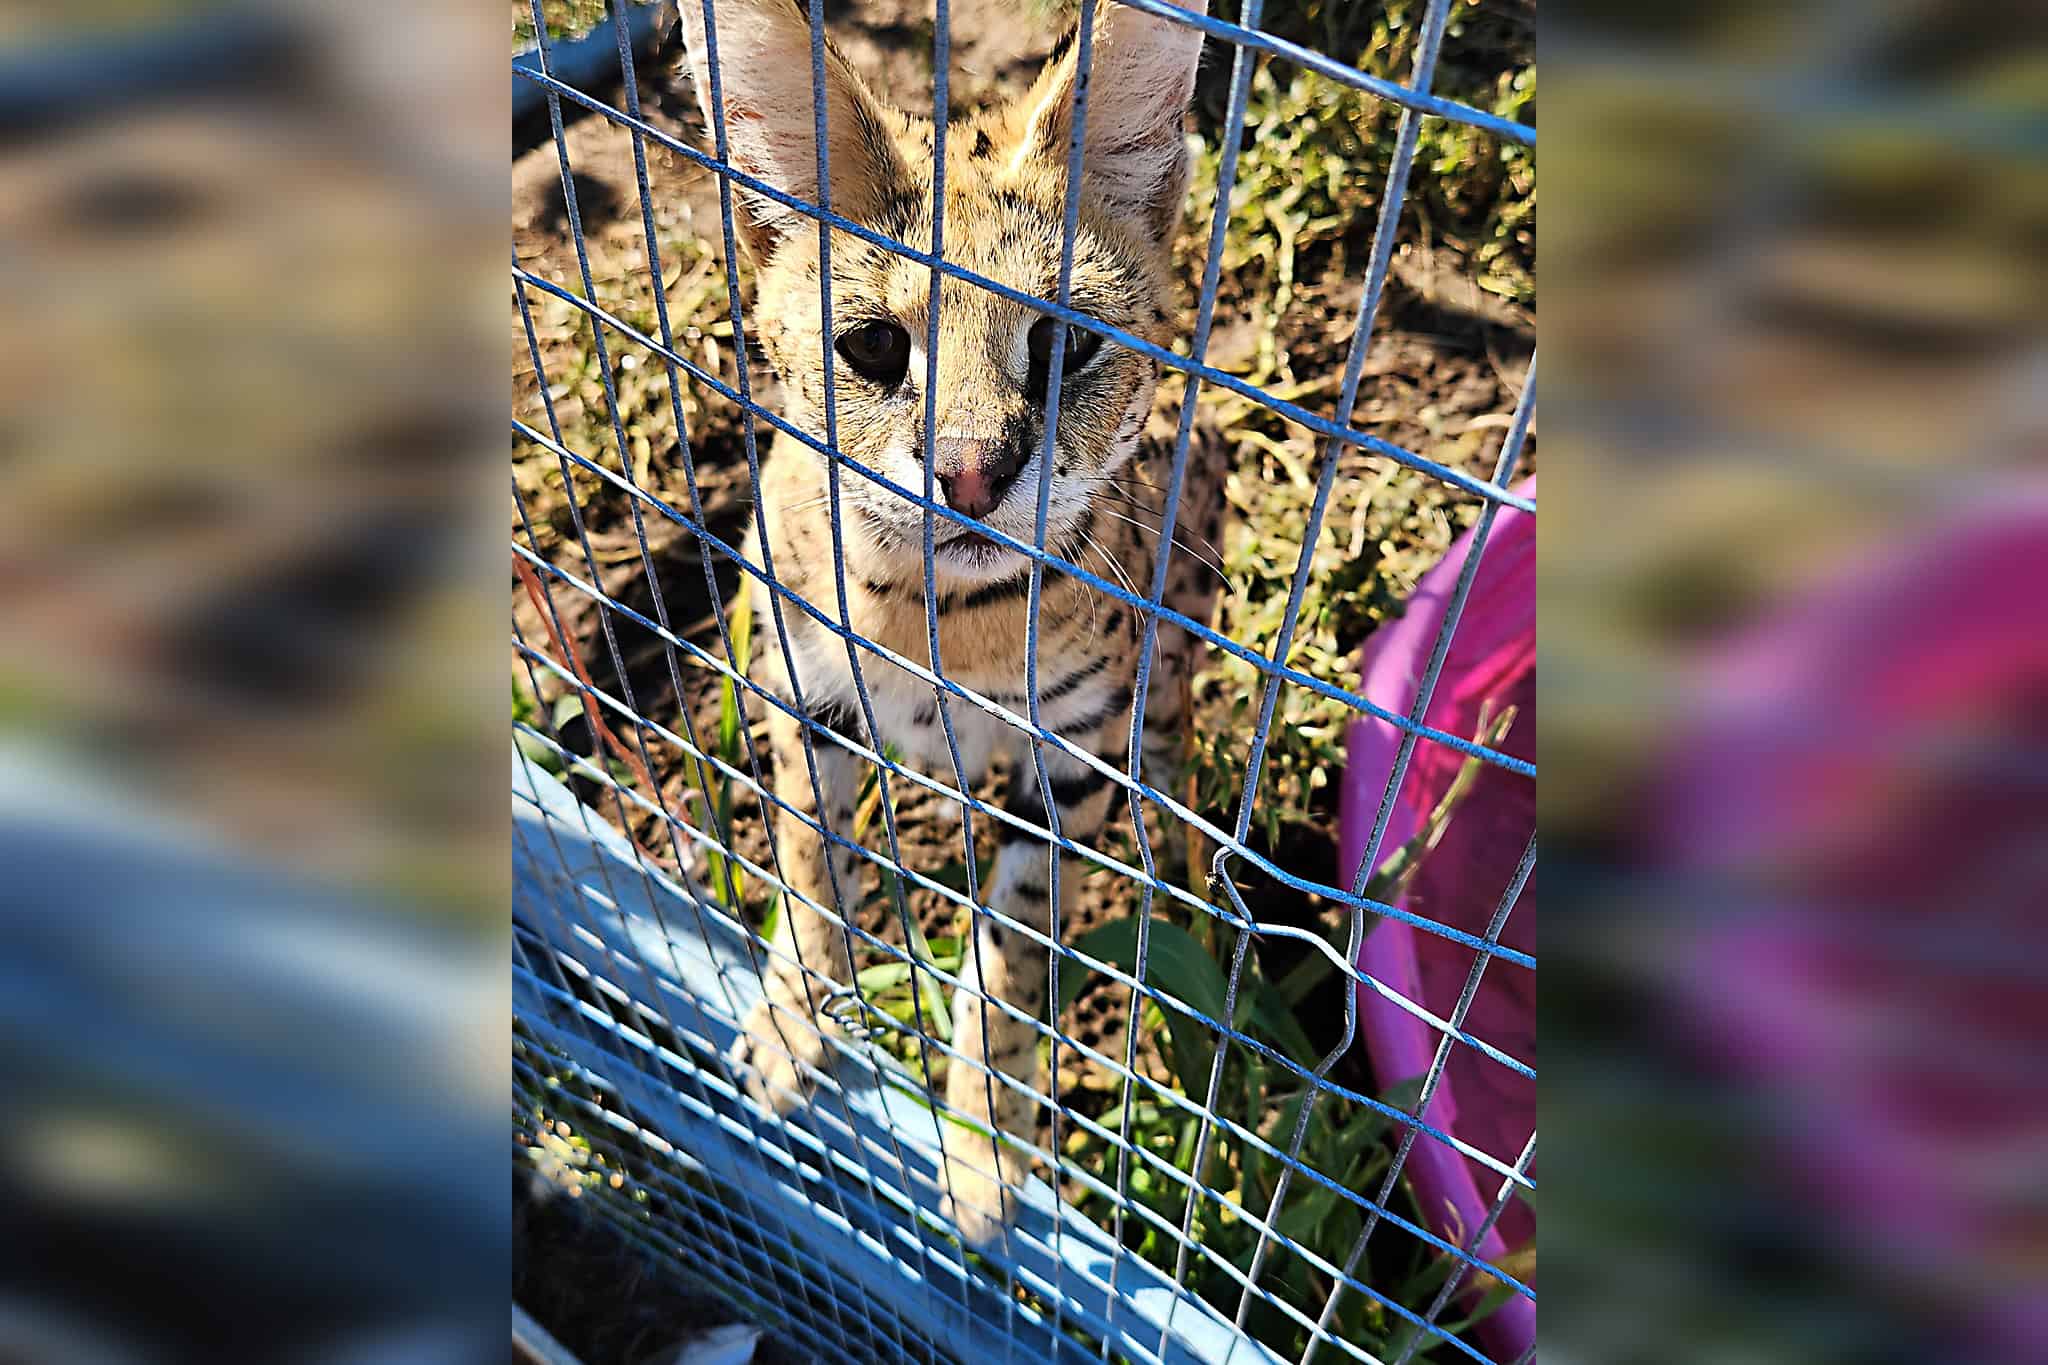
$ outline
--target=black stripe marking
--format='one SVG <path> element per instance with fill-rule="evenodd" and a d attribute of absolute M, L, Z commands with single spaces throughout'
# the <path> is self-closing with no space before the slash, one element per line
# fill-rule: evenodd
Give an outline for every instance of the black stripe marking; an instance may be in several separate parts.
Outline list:
<path fill-rule="evenodd" d="M 1045 814 L 1035 770 L 1027 768 L 1018 770 L 1013 776 L 1002 807 L 1006 813 L 1028 821 L 1043 822 Z M 1002 833 L 1002 842 L 1006 845 L 1012 842 L 1033 842 L 1032 836 L 1006 827 Z"/>
<path fill-rule="evenodd" d="M 1109 661 L 1106 655 L 1071 675 L 1054 683 L 1051 688 L 1040 694 L 1041 707 L 1061 699 L 1106 667 Z M 1020 691 L 993 690 L 983 694 L 988 701 L 1007 708 L 1021 707 L 1026 703 L 1028 694 Z M 1063 730 L 1081 729 L 1086 726 L 1069 723 L 1058 727 Z M 921 711 L 918 715 L 929 718 L 931 712 Z M 1129 693 L 1127 687 L 1122 693 L 1127 702 Z"/>
<path fill-rule="evenodd" d="M 1012 187 L 1004 186 L 995 191 L 998 202 L 1006 213 L 1016 218 L 1036 222 L 1045 216 L 1042 207 Z"/>
<path fill-rule="evenodd" d="M 1132 695 L 1131 689 L 1126 686 L 1114 690 L 1091 712 L 1073 719 L 1061 728 L 1076 733 L 1091 730 L 1129 711 Z"/>
<path fill-rule="evenodd" d="M 999 602 L 1029 596 L 1031 562 L 1027 561 L 1015 576 L 987 584 L 970 592 L 957 604 L 964 609 L 973 610 Z M 1095 526 L 1095 508 L 1087 507 L 1062 544 L 1048 544 L 1048 552 L 1052 557 L 1072 563 L 1080 549 L 1084 547 Z M 1049 585 L 1066 574 L 1054 564 L 1045 564 L 1041 580 L 1043 585 Z M 937 611 L 943 616 L 955 606 L 955 595 L 949 592 L 941 596 Z"/>
<path fill-rule="evenodd" d="M 1063 810 L 1074 806 L 1108 785 L 1110 780 L 1106 775 L 1091 767 L 1075 775 L 1053 779 L 1050 784 L 1054 800 Z"/>
<path fill-rule="evenodd" d="M 808 716 L 828 729 L 850 738 L 859 738 L 861 734 L 860 715 L 851 707 L 839 701 L 812 699 L 806 708 Z"/>
<path fill-rule="evenodd" d="M 1079 26 L 1076 24 L 1066 29 L 1056 41 L 1046 59 L 1048 65 L 1055 64 L 1061 60 L 1075 44 L 1079 35 Z"/>
<path fill-rule="evenodd" d="M 961 605 L 966 609 L 972 610 L 998 602 L 1028 595 L 1030 578 L 1027 565 L 1026 570 L 1015 578 L 988 584 L 968 594 Z"/>
<path fill-rule="evenodd" d="M 886 582 L 866 577 L 862 582 L 867 591 L 875 597 L 885 599 L 893 598 L 901 589 L 912 600 L 921 605 L 925 599 L 922 581 Z M 954 605 L 954 593 L 941 593 L 938 606 L 939 613 L 943 615 Z"/>
<path fill-rule="evenodd" d="M 1101 655 L 1080 669 L 1058 680 L 1041 692 L 1039 698 L 1041 706 L 1047 705 L 1068 695 L 1105 669 L 1110 661 L 1107 655 Z"/>

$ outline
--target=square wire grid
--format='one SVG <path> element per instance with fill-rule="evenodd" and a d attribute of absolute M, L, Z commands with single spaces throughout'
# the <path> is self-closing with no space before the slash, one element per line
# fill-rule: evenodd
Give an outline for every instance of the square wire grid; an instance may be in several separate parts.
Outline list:
<path fill-rule="evenodd" d="M 580 697 L 591 729 L 630 730 L 639 775 L 659 771 L 649 740 L 748 793 L 771 830 L 777 797 L 750 733 L 750 701 L 797 718 L 816 783 L 815 744 L 847 746 L 876 771 L 887 851 L 871 850 L 802 815 L 824 840 L 895 872 L 894 909 L 907 920 L 906 882 L 984 916 L 973 887 L 975 817 L 1019 827 L 1142 888 L 1136 968 L 1127 973 L 1058 942 L 1060 856 L 1049 856 L 1053 933 L 1002 920 L 1048 950 L 1053 998 L 1062 962 L 1121 983 L 1133 1022 L 1143 1001 L 1200 1021 L 1216 1043 L 1205 1094 L 1181 1095 L 1139 1071 L 1131 1027 L 1121 1063 L 1040 1020 L 1055 1068 L 1035 1097 L 1052 1119 L 1038 1162 L 1110 1195 L 1116 1215 L 1106 1240 L 1037 1186 L 1005 1246 L 970 1260 L 938 1218 L 937 1097 L 906 1105 L 906 1092 L 929 1088 L 931 1051 L 1017 1084 L 929 1036 L 915 984 L 920 1076 L 860 1040 L 826 1036 L 845 1073 L 869 1073 L 871 1091 L 837 1083 L 804 1122 L 785 1122 L 744 1100 L 721 1058 L 772 948 L 691 873 L 694 852 L 789 895 L 770 834 L 769 866 L 735 848 L 728 812 L 671 810 L 657 782 L 630 785 L 565 744 L 552 716 L 517 729 L 603 793 L 623 830 L 633 806 L 660 819 L 671 874 L 522 757 L 514 761 L 519 901 L 520 1124 L 539 1102 L 581 1111 L 585 1132 L 633 1181 L 598 1184 L 596 1201 L 656 1254 L 703 1273 L 825 1357 L 946 1360 L 980 1332 L 1007 1358 L 1277 1359 L 1241 1334 L 1255 1299 L 1308 1331 L 1304 1365 L 1322 1352 L 1377 1359 L 1329 1330 L 1344 1295 L 1363 1295 L 1413 1327 L 1395 1361 L 1441 1344 L 1481 1362 L 1489 1357 L 1439 1325 L 1445 1307 L 1475 1273 L 1533 1302 L 1534 1290 L 1476 1251 L 1516 1189 L 1530 1190 L 1535 1137 L 1510 1161 L 1422 1121 L 1458 1043 L 1530 1079 L 1534 1069 L 1465 1030 L 1465 1017 L 1490 963 L 1533 972 L 1534 958 L 1498 941 L 1536 856 L 1533 835 L 1482 937 L 1364 896 L 1418 742 L 1423 740 L 1533 779 L 1530 763 L 1422 723 L 1498 510 L 1534 504 L 1509 492 L 1534 413 L 1534 361 L 1490 478 L 1476 479 L 1350 425 L 1424 116 L 1454 119 L 1532 145 L 1533 129 L 1429 94 L 1450 0 L 1427 5 L 1408 84 L 1383 81 L 1258 29 L 1262 0 L 1246 0 L 1239 24 L 1190 13 L 1162 0 L 1108 0 L 1195 28 L 1233 51 L 1217 196 L 1189 356 L 1182 357 L 1073 310 L 1070 287 L 1095 0 L 1081 0 L 1077 91 L 1057 296 L 1033 299 L 944 258 L 945 136 L 936 137 L 932 241 L 900 243 L 833 212 L 822 106 L 818 105 L 819 204 L 729 167 L 716 63 L 711 156 L 643 118 L 633 60 L 651 8 L 613 0 L 609 27 L 585 39 L 615 43 L 626 107 L 617 108 L 563 79 L 536 0 L 537 49 L 515 74 L 544 94 L 582 295 L 511 262 L 518 310 L 546 414 L 546 432 L 514 416 L 514 435 L 560 463 L 582 572 L 544 558 L 516 479 L 515 566 L 544 603 L 554 644 L 568 640 L 556 593 L 593 600 L 621 695 L 605 693 L 515 627 L 515 650 L 538 697 L 543 675 Z M 1156 572 L 1143 596 L 1045 550 L 1051 458 L 1042 459 L 1034 543 L 1018 542 L 935 501 L 931 455 L 940 309 L 928 309 L 924 488 L 902 488 L 838 450 L 827 345 L 825 431 L 805 432 L 754 400 L 745 363 L 731 384 L 679 351 L 664 291 L 655 289 L 656 337 L 597 305 L 563 112 L 568 100 L 630 135 L 649 272 L 663 279 L 646 151 L 649 140 L 718 176 L 728 318 L 741 356 L 747 333 L 732 214 L 735 182 L 815 220 L 826 261 L 837 230 L 929 267 L 934 298 L 946 287 L 986 289 L 1057 318 L 1056 355 L 1076 324 L 1186 375 Z M 1333 417 L 1312 412 L 1206 363 L 1252 70 L 1263 52 L 1402 108 Z M 1403 716 L 1286 664 L 1342 445 L 1361 447 L 1484 499 L 1472 542 L 1411 708 Z M 1319 477 L 1276 648 L 1265 656 L 1161 605 L 1200 386 L 1207 383 L 1251 398 L 1319 436 Z M 1276 704 L 1290 682 L 1395 726 L 1402 735 L 1363 856 L 1346 887 L 1303 878 L 1248 845 Z M 863 652 L 928 680 L 954 754 L 950 785 L 836 733 L 739 673 L 713 560 L 732 562 L 766 595 L 776 646 L 788 651 L 786 611 L 801 612 L 843 640 L 871 735 Z M 749 477 L 759 487 L 758 421 L 827 457 L 840 613 L 806 600 L 707 526 L 684 409 L 687 379 L 739 405 Z M 1296 937 L 1331 958 L 1337 971 L 1422 1019 L 1440 1035 L 1411 1114 L 1329 1079 L 1357 1036 L 1357 991 L 1346 990 L 1343 1039 L 1311 1068 L 1233 1025 L 1253 937 Z M 1140 739 L 1154 640 L 1162 620 L 1254 665 L 1265 680 L 1233 828 L 1219 828 L 1144 777 Z M 1048 568 L 1134 609 L 1144 624 L 1128 761 L 1120 771 L 1039 723 L 1037 604 Z M 1020 715 L 944 676 L 933 557 L 938 517 L 968 525 L 1030 559 L 1027 714 Z M 1041 788 L 1046 744 L 1094 768 L 1126 793 L 1140 868 L 1063 837 L 1052 801 L 1042 827 L 971 796 L 951 733 L 956 702 L 995 716 L 1029 736 Z M 838 501 L 843 468 L 921 507 L 930 670 L 857 634 L 846 614 Z M 589 321 L 619 471 L 564 441 L 531 311 L 534 292 L 565 302 Z M 614 615 L 659 640 L 676 698 L 685 660 L 731 682 L 747 766 L 733 765 L 705 743 L 685 705 L 679 734 L 636 703 Z M 1472 970 L 1450 1016 L 1439 1018 L 1353 966 L 1370 915 L 1388 917 L 1473 950 Z M 1460 1244 L 1395 1213 L 1390 1200 L 1417 1140 L 1444 1143 L 1501 1179 L 1491 1212 Z M 1221 1018 L 1147 983 L 1145 933 L 1158 892 L 1233 935 Z M 663 366 L 690 506 L 678 508 L 641 486 L 614 387 L 612 349 L 622 345 Z M 1348 1190 L 1301 1158 L 1319 1100 L 1332 1094 L 1385 1114 L 1402 1129 L 1393 1159 L 1371 1193 Z M 959 803 L 969 882 L 965 896 L 903 861 L 892 778 Z M 674 629 L 646 528 L 649 515 L 686 530 L 697 542 L 723 658 Z M 607 594 L 571 471 L 594 477 L 625 498 L 652 615 Z M 1233 1044 L 1307 1086 L 1292 1126 L 1263 1136 L 1222 1112 L 1217 1098 Z M 1384 1221 L 1433 1248 L 1448 1270 L 1428 1305 L 1399 1304 L 1358 1277 L 1368 1244 Z M 1279 883 L 1349 908 L 1348 952 L 1297 926 L 1258 922 L 1230 873 L 1240 860 Z M 1363 1227 L 1339 1265 L 1276 1230 L 1299 1180 L 1358 1207 Z M 1210 902 L 1155 874 L 1145 806 L 1195 826 L 1215 845 Z M 1279 1162 L 1278 1187 L 1262 1210 L 1195 1179 L 1217 1130 Z M 1052 1102 L 1062 1048 L 1118 1075 L 1123 1129 L 1113 1134 Z M 1198 1136 L 1185 1169 L 1130 1141 L 1130 1117 L 1139 1094 L 1195 1116 Z M 1119 1152 L 1114 1186 L 1058 1163 L 1063 1121 L 1081 1125 Z M 1332 1286 L 1321 1303 L 1293 1302 L 1261 1279 L 1275 1243 L 1302 1258 Z M 1249 1266 L 1224 1265 L 1193 1231 L 1205 1206 L 1258 1229 Z M 1176 1289 L 1200 1255 L 1243 1287 L 1232 1316 Z M 957 977 L 813 903 L 872 954 L 959 991 Z M 1178 1227 L 1129 1195 L 1134 1164 L 1190 1192 Z M 1145 1221 L 1176 1248 L 1170 1279 L 1126 1249 L 1126 1219 Z M 948 109 L 949 7 L 937 0 L 933 109 Z M 814 90 L 824 81 L 823 0 L 809 0 Z M 1060 373 L 1048 373 L 1046 454 L 1057 431 Z M 823 269 L 819 305 L 830 337 L 830 269 Z"/>

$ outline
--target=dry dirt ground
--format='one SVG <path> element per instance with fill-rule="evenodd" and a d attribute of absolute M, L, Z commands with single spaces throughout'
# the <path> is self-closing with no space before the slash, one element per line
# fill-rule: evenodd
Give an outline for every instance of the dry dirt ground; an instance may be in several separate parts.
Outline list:
<path fill-rule="evenodd" d="M 742 423 L 733 403 L 686 377 L 674 402 L 660 358 L 612 334 L 607 336 L 619 421 L 615 431 L 587 320 L 568 303 L 528 288 L 535 345 L 515 312 L 511 334 L 516 417 L 544 433 L 557 424 L 569 448 L 617 470 L 622 442 L 642 487 L 686 512 L 696 498 L 710 532 L 737 546 L 751 515 Z M 1463 259 L 1423 237 L 1402 243 L 1367 361 L 1355 420 L 1375 434 L 1481 475 L 1488 473 L 1534 345 L 1530 316 L 1473 284 Z M 591 575 L 580 538 L 586 535 L 605 593 L 652 618 L 659 602 L 676 633 L 722 654 L 701 545 L 692 532 L 650 512 L 644 519 L 646 558 L 626 497 L 583 471 L 567 495 L 560 463 L 521 444 L 513 473 L 538 554 L 582 578 Z M 1331 411 L 1360 287 L 1356 251 L 1319 249 L 1292 262 L 1291 292 L 1273 325 L 1273 299 L 1249 300 L 1227 272 L 1209 358 L 1222 369 L 1247 371 L 1262 357 L 1306 407 Z M 729 320 L 716 179 L 684 156 L 648 141 L 653 221 L 675 349 L 732 386 L 741 380 Z M 1423 479 L 1356 451 L 1345 451 L 1331 508 L 1332 556 L 1406 555 L 1399 573 L 1379 576 L 1349 620 L 1368 624 L 1398 610 L 1398 596 L 1471 518 L 1472 500 L 1416 492 Z M 565 140 L 595 301 L 650 335 L 657 334 L 632 138 L 614 122 L 569 111 Z M 682 732 L 686 717 L 709 748 L 718 728 L 720 679 L 615 612 L 609 637 L 588 597 L 556 588 L 553 605 L 596 685 Z M 1013 2 L 955 0 L 950 100 L 957 110 L 1028 81 L 1057 33 L 1055 22 Z M 513 244 L 519 267 L 579 295 L 584 292 L 556 148 L 544 124 L 520 129 L 513 172 Z M 892 99 L 930 109 L 931 27 L 921 4 L 828 5 L 834 38 Z M 1302 814 L 1268 850 L 1291 871 L 1323 881 L 1334 877 L 1333 786 L 1300 793 Z M 697 112 L 672 44 L 639 72 L 643 116 L 652 127 L 696 145 Z M 904 861 L 928 870 L 961 859 L 957 821 L 940 817 L 937 800 L 912 794 L 898 805 Z M 1244 445 L 1232 500 L 1255 511 L 1268 488 L 1312 483 L 1313 470 L 1272 440 Z M 1071 1035 L 1111 1056 L 1122 1056 L 1127 994 L 1099 988 L 1084 994 L 1061 1023 Z M 663 806 L 681 816 L 701 810 L 695 773 L 680 752 L 650 736 L 647 749 Z M 1082 909 L 1063 927 L 1069 937 L 1136 910 L 1137 886 L 1100 873 L 1085 879 Z M 1095 1114 L 1115 1101 L 1115 1077 L 1064 1052 L 1060 1067 L 1062 1099 Z M 1244 884 L 1261 917 L 1316 923 L 1321 905 L 1254 878 Z M 768 863 L 760 808 L 736 792 L 733 841 L 743 856 Z M 649 858 L 672 865 L 676 848 L 658 817 L 628 805 L 627 822 Z M 511 602 L 520 635 L 533 650 L 554 653 L 542 616 L 516 581 Z M 934 896 L 910 899 L 928 937 L 953 933 L 954 909 Z M 597 751 L 574 706 L 559 711 L 562 741 L 583 755 Z M 1181 877 L 1186 845 L 1153 825 L 1164 876 Z M 903 936 L 879 894 L 870 900 L 866 927 L 893 943 Z M 1292 563 L 1295 545 L 1226 541 L 1227 560 L 1251 551 Z M 1205 702 L 1205 729 L 1228 729 L 1228 687 L 1214 687 Z M 774 378 L 758 363 L 748 372 L 757 401 L 776 407 Z M 739 577 L 728 560 L 712 554 L 716 592 L 729 600 Z M 1308 1028 L 1319 1047 L 1337 1030 L 1335 998 Z M 579 783 L 584 800 L 610 813 L 618 809 L 595 782 Z M 565 689 L 542 671 L 540 707 L 550 713 Z M 1163 1078 L 1163 1064 L 1148 1039 L 1140 1066 Z M 1241 762 L 1249 733 L 1219 743 Z M 766 620 L 756 622 L 755 648 L 774 647 Z M 626 94 L 616 87 L 590 92 L 623 108 Z M 677 439 L 676 406 L 689 435 L 688 461 Z M 1227 827 L 1228 803 L 1204 812 Z M 1291 964 L 1284 952 L 1268 965 L 1276 976 Z M 1206 205 L 1187 219 L 1206 232 Z M 705 867 L 684 843 L 695 876 Z"/>

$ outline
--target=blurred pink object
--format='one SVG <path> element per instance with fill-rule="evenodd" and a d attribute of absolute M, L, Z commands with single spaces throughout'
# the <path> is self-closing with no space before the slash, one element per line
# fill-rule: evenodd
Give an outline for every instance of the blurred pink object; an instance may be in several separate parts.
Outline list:
<path fill-rule="evenodd" d="M 2039 1198 L 2048 1106 L 2039 1063 L 2048 1017 L 2034 951 L 2014 951 L 2042 922 L 2048 867 L 2042 856 L 2043 754 L 2048 748 L 2048 485 L 2013 478 L 1994 497 L 1965 504 L 1924 540 L 1893 546 L 1699 659 L 1689 725 L 1646 812 L 1650 847 L 1680 876 L 1714 888 L 1682 939 L 1666 943 L 1692 1052 L 1758 1091 L 1747 1103 L 1774 1118 L 1747 1149 L 1800 1227 L 1818 1229 L 1865 1275 L 1873 1268 L 1951 1316 L 1959 1360 L 2048 1360 L 2048 1304 L 2038 1280 L 2048 1226 Z"/>
<path fill-rule="evenodd" d="M 1502 751 L 1534 762 L 1536 536 L 1534 515 L 1503 507 L 1497 514 L 1424 722 L 1459 737 L 1475 735 L 1482 706 L 1518 708 Z M 1401 908 L 1482 936 L 1536 827 L 1535 782 L 1487 764 L 1434 852 L 1411 882 Z M 1535 1128 L 1535 1082 L 1456 1042 L 1424 1121 L 1512 1167 Z M 1473 538 L 1468 531 L 1420 581 L 1402 618 L 1378 630 L 1362 647 L 1363 694 L 1395 714 L 1408 714 Z M 1476 953 L 1444 938 L 1386 918 L 1367 933 L 1357 963 L 1365 974 L 1442 1019 L 1452 1014 Z M 1433 1232 L 1462 1247 L 1487 1216 L 1504 1177 L 1425 1135 L 1412 1148 L 1406 1167 Z M 1401 730 L 1374 717 L 1361 717 L 1351 725 L 1340 809 L 1340 869 L 1349 877 L 1362 859 L 1399 748 Z M 1465 1022 L 1465 1032 L 1534 1067 L 1535 980 L 1529 968 L 1490 962 Z M 1361 985 L 1359 1031 L 1382 1088 L 1425 1075 L 1442 1034 L 1428 1024 Z M 1416 746 L 1380 847 L 1380 861 L 1415 833 L 1461 767 L 1464 755 L 1425 739 Z M 1518 1358 L 1534 1339 L 1535 1303 L 1517 1293 L 1477 1328 L 1489 1354 L 1502 1361 Z M 1513 1199 L 1475 1251 L 1488 1263 L 1534 1243 L 1534 1215 L 1528 1203 Z M 1503 929 L 1502 944 L 1534 954 L 1533 875 Z M 1514 491 L 1534 496 L 1534 475 Z M 1479 1295 L 1461 1295 L 1468 1309 Z"/>

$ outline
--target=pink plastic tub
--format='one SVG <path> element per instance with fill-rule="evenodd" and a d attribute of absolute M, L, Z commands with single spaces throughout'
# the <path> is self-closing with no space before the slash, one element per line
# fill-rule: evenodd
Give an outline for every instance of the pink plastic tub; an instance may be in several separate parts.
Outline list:
<path fill-rule="evenodd" d="M 1425 719 L 1433 727 L 1468 738 L 1477 731 L 1481 706 L 1518 708 L 1502 751 L 1535 761 L 1535 518 L 1504 507 L 1496 518 Z M 1488 764 L 1454 817 L 1441 843 L 1411 883 L 1402 908 L 1482 936 L 1535 829 L 1535 783 L 1530 779 Z M 1461 1043 L 1454 1043 L 1440 1087 L 1423 1116 L 1428 1123 L 1512 1167 L 1535 1127 L 1535 1083 Z M 1398 715 L 1409 712 L 1471 540 L 1469 531 L 1420 582 L 1403 617 L 1375 632 L 1362 649 L 1363 694 Z M 1474 950 L 1392 920 L 1381 920 L 1366 937 L 1357 962 L 1362 972 L 1443 1019 L 1453 1010 L 1474 961 Z M 1462 1247 L 1485 1219 L 1503 1176 L 1425 1135 L 1415 1143 L 1406 1166 L 1433 1232 Z M 1395 725 L 1365 716 L 1351 725 L 1340 809 L 1340 865 L 1348 876 L 1362 857 L 1402 737 Z M 1467 1032 L 1534 1068 L 1534 973 L 1522 966 L 1490 962 L 1464 1025 Z M 1425 1074 L 1442 1035 L 1435 1028 L 1361 985 L 1359 1030 L 1382 1088 Z M 1415 833 L 1457 772 L 1464 756 L 1425 739 L 1417 745 L 1382 842 L 1380 859 Z M 1535 1304 L 1516 1294 L 1477 1328 L 1490 1356 L 1515 1360 L 1534 1338 Z M 1534 1216 L 1529 1204 L 1514 1200 L 1476 1250 L 1489 1263 L 1534 1243 Z M 1534 954 L 1535 925 L 1533 876 L 1506 922 L 1501 943 Z M 1515 491 L 1533 496 L 1533 475 Z"/>

